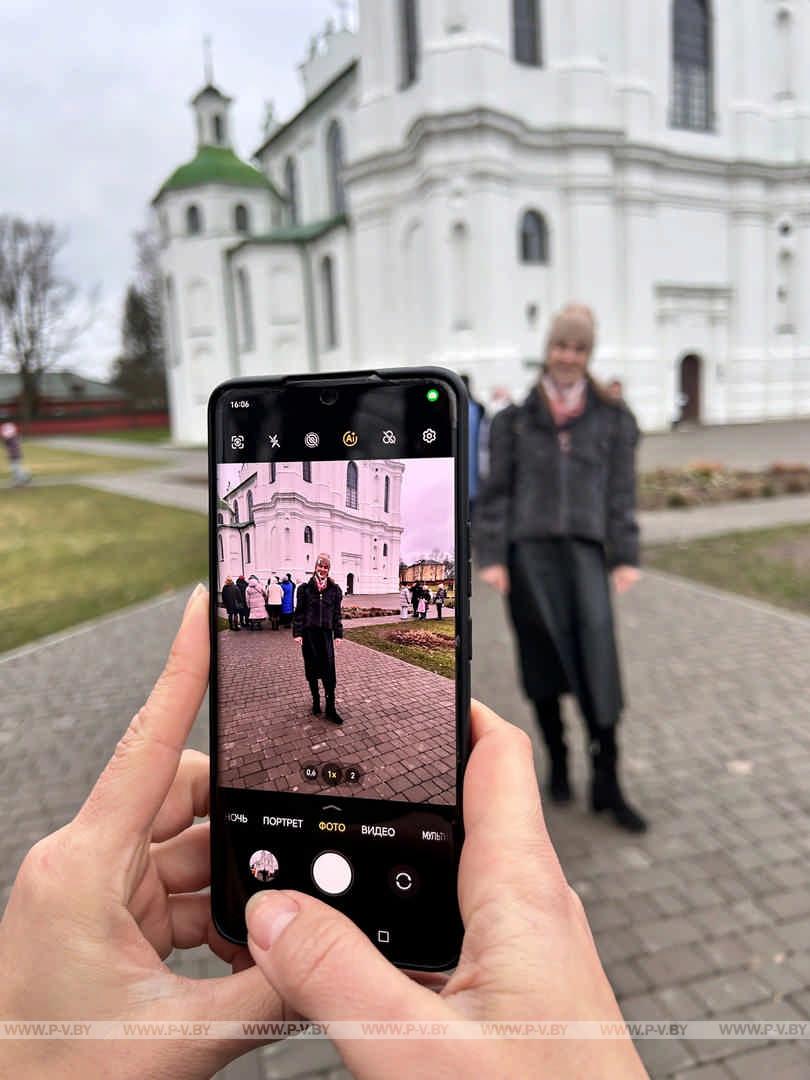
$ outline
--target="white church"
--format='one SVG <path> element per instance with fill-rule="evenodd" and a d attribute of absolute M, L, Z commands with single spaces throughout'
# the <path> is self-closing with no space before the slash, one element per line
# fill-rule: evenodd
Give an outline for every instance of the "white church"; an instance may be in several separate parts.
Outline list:
<path fill-rule="evenodd" d="M 599 320 L 596 376 L 619 378 L 644 429 L 666 429 L 677 418 L 721 424 L 810 414 L 810 0 L 358 0 L 357 28 L 327 26 L 300 67 L 306 102 L 286 123 L 271 120 L 250 164 L 236 157 L 230 135 L 230 99 L 209 80 L 194 98 L 197 155 L 170 175 L 153 200 L 162 237 L 172 431 L 178 442 L 204 442 L 206 400 L 214 384 L 233 376 L 439 363 L 468 375 L 483 402 L 497 386 L 520 398 L 535 378 L 550 314 L 569 299 L 591 304 Z"/>
<path fill-rule="evenodd" d="M 257 575 L 263 587 L 271 576 L 282 578 L 289 572 L 297 585 L 313 575 L 318 554 L 325 551 L 332 558 L 331 574 L 346 594 L 394 594 L 398 592 L 402 531 L 401 496 L 405 464 L 400 461 L 356 461 L 246 463 L 241 469 L 238 482 L 220 494 L 217 516 L 218 583 L 220 592 L 227 577 Z"/>

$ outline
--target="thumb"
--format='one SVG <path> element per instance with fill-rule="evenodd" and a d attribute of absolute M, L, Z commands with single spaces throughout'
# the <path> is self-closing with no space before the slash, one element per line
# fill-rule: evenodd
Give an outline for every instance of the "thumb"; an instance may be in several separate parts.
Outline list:
<path fill-rule="evenodd" d="M 346 916 L 316 899 L 297 892 L 266 890 L 252 896 L 246 908 L 249 949 L 257 965 L 280 996 L 296 1012 L 308 1020 L 435 1020 L 447 1015 L 447 1007 L 430 991 L 416 984 L 384 958 L 372 943 Z"/>

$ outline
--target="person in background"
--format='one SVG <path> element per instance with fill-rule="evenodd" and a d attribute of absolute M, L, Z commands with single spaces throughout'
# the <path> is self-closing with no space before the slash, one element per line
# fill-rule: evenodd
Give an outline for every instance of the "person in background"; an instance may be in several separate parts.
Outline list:
<path fill-rule="evenodd" d="M 284 594 L 283 587 L 277 575 L 274 580 L 268 578 L 267 599 L 267 606 L 271 629 L 278 632 L 282 609 Z"/>
<path fill-rule="evenodd" d="M 624 401 L 624 392 L 622 380 L 617 377 L 612 377 L 605 385 L 605 391 L 608 397 L 615 402 L 620 403 Z"/>
<path fill-rule="evenodd" d="M 411 596 L 406 583 L 404 581 L 401 586 L 400 597 L 400 620 L 405 621 L 411 617 Z"/>
<path fill-rule="evenodd" d="M 287 573 L 284 579 L 281 583 L 283 593 L 282 606 L 282 613 L 281 624 L 286 628 L 291 626 L 294 609 L 294 598 L 296 586 L 290 573 Z"/>
<path fill-rule="evenodd" d="M 512 396 L 507 388 L 500 386 L 492 390 L 489 407 L 482 417 L 479 435 L 479 447 L 478 451 L 479 463 L 479 473 L 481 482 L 489 475 L 489 445 L 492 422 L 499 413 L 512 404 Z"/>
<path fill-rule="evenodd" d="M 479 492 L 480 477 L 479 464 L 479 452 L 481 425 L 485 412 L 483 405 L 473 396 L 469 375 L 463 374 L 461 378 L 467 390 L 469 397 L 468 411 L 469 421 L 469 464 L 468 487 L 470 510 L 472 515 Z"/>
<path fill-rule="evenodd" d="M 251 575 L 248 582 L 245 599 L 248 605 L 248 629 L 257 631 L 261 629 L 261 625 L 266 616 L 266 593 L 255 575 Z"/>
<path fill-rule="evenodd" d="M 19 429 L 13 422 L 8 421 L 0 424 L 0 435 L 5 446 L 9 461 L 13 486 L 22 486 L 28 484 L 32 479 L 31 474 L 23 467 L 21 440 Z"/>
<path fill-rule="evenodd" d="M 243 628 L 247 628 L 248 624 L 249 606 L 246 596 L 248 585 L 247 579 L 241 573 L 235 582 L 240 594 L 240 604 L 239 611 L 240 623 Z"/>
<path fill-rule="evenodd" d="M 229 626 L 230 630 L 236 632 L 240 631 L 239 616 L 241 605 L 241 595 L 239 590 L 231 577 L 227 577 L 221 591 L 222 601 L 227 613 Z"/>
<path fill-rule="evenodd" d="M 586 371 L 593 351 L 595 319 L 589 309 L 577 305 L 562 310 L 551 322 L 540 379 L 524 403 L 501 412 L 492 426 L 490 475 L 481 495 L 475 530 L 482 579 L 507 596 L 518 644 L 524 687 L 533 704 L 551 761 L 550 787 L 552 799 L 563 803 L 572 797 L 559 695 L 573 692 L 587 726 L 592 766 L 591 807 L 594 812 L 608 810 L 619 826 L 638 833 L 647 829 L 643 816 L 626 800 L 619 782 L 616 730 L 624 706 L 609 582 L 621 594 L 638 581 L 639 540 L 635 509 L 635 453 L 639 430 L 631 413 L 622 403 L 611 400 Z"/>
<path fill-rule="evenodd" d="M 16 1023 L 110 1020 L 134 1025 L 179 1022 L 204 1026 L 208 1021 L 357 1020 L 439 1023 L 587 1020 L 615 1030 L 623 1018 L 602 967 L 581 901 L 567 882 L 545 826 L 529 741 L 525 734 L 478 702 L 471 706 L 472 751 L 464 775 L 464 839 L 457 887 L 465 932 L 460 964 L 453 974 L 438 977 L 432 989 L 392 965 L 345 914 L 314 897 L 278 887 L 259 890 L 246 907 L 248 947 L 224 940 L 213 925 L 210 904 L 211 867 L 208 830 L 209 760 L 203 753 L 183 748 L 205 696 L 209 675 L 208 595 L 201 585 L 191 597 L 163 674 L 148 700 L 119 740 L 112 759 L 71 821 L 30 849 L 17 873 L 0 925 L 0 1018 Z M 393 1077 L 548 1077 L 557 1080 L 643 1080 L 647 1076 L 629 1036 L 587 1039 L 337 1039 L 338 1049 L 355 1080 L 389 1080 Z M 35 1035 L 0 1041 L 0 1072 L 3 1076 L 61 1080 L 68 1076 L 205 1080 L 264 1041 L 222 1037 L 133 1039 L 59 1038 L 44 1041 Z M 164 963 L 173 949 L 208 946 L 233 972 L 220 977 L 195 979 L 176 974 Z"/>
<path fill-rule="evenodd" d="M 442 584 L 437 590 L 435 596 L 435 603 L 437 611 L 437 619 L 442 620 L 442 610 L 447 597 L 446 590 Z"/>

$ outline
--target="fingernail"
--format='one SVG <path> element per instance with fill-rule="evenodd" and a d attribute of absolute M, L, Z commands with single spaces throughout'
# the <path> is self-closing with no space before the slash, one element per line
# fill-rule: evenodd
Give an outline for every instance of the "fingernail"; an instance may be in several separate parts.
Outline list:
<path fill-rule="evenodd" d="M 284 930 L 300 911 L 298 903 L 291 897 L 268 890 L 255 893 L 249 900 L 246 907 L 246 918 L 250 938 L 262 950 L 268 950 L 279 937 Z"/>
<path fill-rule="evenodd" d="M 188 598 L 187 603 L 185 608 L 185 612 L 188 612 L 193 603 L 200 594 L 206 591 L 205 587 L 202 583 L 198 583 Z"/>

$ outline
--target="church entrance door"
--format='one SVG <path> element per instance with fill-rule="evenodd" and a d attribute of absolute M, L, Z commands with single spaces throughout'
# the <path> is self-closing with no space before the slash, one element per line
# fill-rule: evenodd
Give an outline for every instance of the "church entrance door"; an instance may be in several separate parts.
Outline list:
<path fill-rule="evenodd" d="M 682 359 L 680 367 L 680 421 L 700 422 L 701 417 L 700 384 L 701 358 L 695 354 L 689 354 Z"/>
<path fill-rule="evenodd" d="M 354 592 L 355 586 L 355 578 L 354 574 L 350 572 L 347 576 L 346 587 L 346 594 L 351 596 Z"/>

